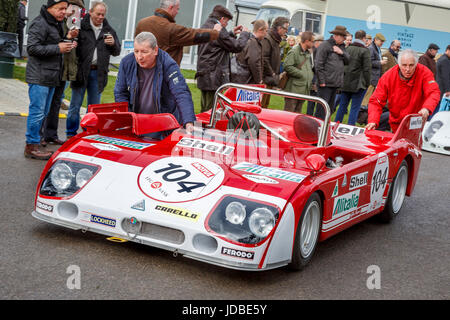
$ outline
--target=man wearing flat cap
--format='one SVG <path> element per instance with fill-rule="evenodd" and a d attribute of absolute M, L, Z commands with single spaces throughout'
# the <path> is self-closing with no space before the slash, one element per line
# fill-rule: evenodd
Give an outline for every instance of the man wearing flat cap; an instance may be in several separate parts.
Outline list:
<path fill-rule="evenodd" d="M 248 29 L 241 26 L 235 27 L 233 31 L 227 31 L 226 28 L 229 21 L 234 18 L 230 11 L 221 5 L 216 5 L 206 21 L 202 26 L 203 29 L 213 29 L 218 22 L 222 27 L 218 39 L 208 43 L 199 46 L 196 77 L 197 81 L 197 87 L 202 91 L 201 104 L 201 113 L 212 108 L 215 92 L 220 86 L 230 81 L 230 53 L 238 53 L 242 51 L 246 45 L 250 37 Z M 239 38 L 235 37 L 240 34 Z"/>
<path fill-rule="evenodd" d="M 65 17 L 68 4 L 68 0 L 48 0 L 46 5 L 42 6 L 39 15 L 31 22 L 28 34 L 27 50 L 29 57 L 26 70 L 26 81 L 29 85 L 29 97 L 30 101 L 26 132 L 26 144 L 24 152 L 25 157 L 43 160 L 48 160 L 53 153 L 39 149 L 41 140 L 40 130 L 43 120 L 48 113 L 55 89 L 60 83 L 62 74 L 63 60 L 63 54 L 68 53 L 74 48 L 74 44 L 69 41 L 64 43 L 65 36 L 62 23 Z"/>
<path fill-rule="evenodd" d="M 440 49 L 438 45 L 431 43 L 428 47 L 427 51 L 421 56 L 419 58 L 419 63 L 424 65 L 430 69 L 434 76 L 436 76 L 436 63 L 435 58 L 438 51 Z"/>
<path fill-rule="evenodd" d="M 334 30 L 330 31 L 332 35 L 329 39 L 325 41 L 317 48 L 315 62 L 315 68 L 317 77 L 318 89 L 317 96 L 327 101 L 333 114 L 335 110 L 335 100 L 337 89 L 343 86 L 344 82 L 344 66 L 349 64 L 350 56 L 346 51 L 344 41 L 347 34 L 347 29 L 343 26 L 336 26 Z M 325 111 L 320 105 L 316 109 L 314 116 L 323 119 L 325 118 Z"/>

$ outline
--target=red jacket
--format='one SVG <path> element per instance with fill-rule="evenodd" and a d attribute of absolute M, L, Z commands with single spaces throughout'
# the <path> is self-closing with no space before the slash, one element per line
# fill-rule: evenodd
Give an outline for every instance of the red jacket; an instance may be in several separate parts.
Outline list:
<path fill-rule="evenodd" d="M 376 123 L 378 127 L 383 107 L 388 103 L 389 113 L 389 123 L 394 133 L 404 117 L 409 114 L 416 113 L 423 108 L 429 109 L 430 115 L 439 103 L 440 91 L 432 73 L 425 65 L 417 64 L 415 72 L 412 78 L 408 81 L 401 79 L 399 73 L 399 66 L 397 65 L 386 72 L 380 79 L 375 91 L 369 100 L 368 113 L 368 123 Z"/>

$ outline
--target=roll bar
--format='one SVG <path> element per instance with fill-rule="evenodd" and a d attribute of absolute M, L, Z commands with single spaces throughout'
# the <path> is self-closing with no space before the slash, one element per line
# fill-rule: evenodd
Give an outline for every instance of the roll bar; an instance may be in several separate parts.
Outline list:
<path fill-rule="evenodd" d="M 226 83 L 217 89 L 214 97 L 214 101 L 208 126 L 210 128 L 214 127 L 217 120 L 216 115 L 218 99 L 220 97 L 224 101 L 229 104 L 233 103 L 229 98 L 225 97 L 222 93 L 225 89 L 233 88 L 263 93 L 290 98 L 305 100 L 315 102 L 321 104 L 325 110 L 325 115 L 324 124 L 321 128 L 319 135 L 317 147 L 322 147 L 326 145 L 326 141 L 330 125 L 331 112 L 328 103 L 324 99 L 317 97 L 306 95 L 287 92 L 279 90 L 275 90 L 239 84 L 231 83 Z M 278 137 L 285 141 L 278 133 L 272 132 Z"/>

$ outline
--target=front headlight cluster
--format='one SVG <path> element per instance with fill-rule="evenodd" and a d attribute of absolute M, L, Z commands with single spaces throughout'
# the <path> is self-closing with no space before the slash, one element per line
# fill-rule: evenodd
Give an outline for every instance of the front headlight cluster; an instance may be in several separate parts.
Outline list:
<path fill-rule="evenodd" d="M 218 234 L 236 242 L 248 244 L 257 244 L 266 238 L 270 233 L 274 227 L 279 216 L 278 209 L 272 206 L 252 201 L 231 196 L 228 196 L 222 200 L 211 215 L 208 221 L 208 225 L 210 229 Z"/>
<path fill-rule="evenodd" d="M 47 173 L 46 177 L 44 179 L 40 189 L 40 194 L 45 196 L 56 197 L 66 197 L 72 195 L 83 187 L 95 174 L 100 169 L 96 166 L 65 160 L 57 160 Z"/>

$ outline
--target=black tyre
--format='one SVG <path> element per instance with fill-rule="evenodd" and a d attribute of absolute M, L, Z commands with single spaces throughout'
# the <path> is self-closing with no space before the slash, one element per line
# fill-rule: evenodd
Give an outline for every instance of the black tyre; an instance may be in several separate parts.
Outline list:
<path fill-rule="evenodd" d="M 385 208 L 379 215 L 379 220 L 385 223 L 388 223 L 394 219 L 399 213 L 403 205 L 406 194 L 406 190 L 408 182 L 408 166 L 407 161 L 403 160 L 392 183 L 389 193 Z"/>
<path fill-rule="evenodd" d="M 297 227 L 291 264 L 289 264 L 289 268 L 293 270 L 301 270 L 308 264 L 312 257 L 317 246 L 322 219 L 322 203 L 318 193 L 313 193 L 306 203 L 304 207 Z"/>

